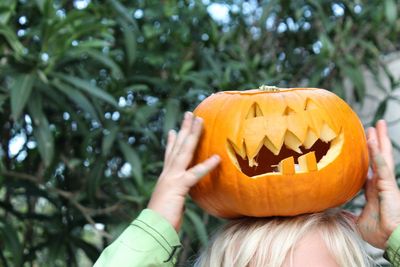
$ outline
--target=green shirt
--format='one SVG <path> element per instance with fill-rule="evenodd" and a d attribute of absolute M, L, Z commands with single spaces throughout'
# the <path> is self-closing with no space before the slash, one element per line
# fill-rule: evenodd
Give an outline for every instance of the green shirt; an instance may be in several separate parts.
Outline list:
<path fill-rule="evenodd" d="M 157 213 L 149 209 L 144 209 L 137 219 L 133 221 L 127 229 L 109 246 L 104 250 L 93 267 L 155 267 L 174 266 L 176 259 L 177 253 L 181 245 L 178 234 L 169 222 Z M 400 225 L 392 234 L 388 241 L 388 246 L 384 257 L 389 260 L 394 267 L 400 267 Z"/>
<path fill-rule="evenodd" d="M 164 267 L 175 266 L 177 252 L 181 246 L 178 234 L 169 222 L 157 213 L 149 209 L 145 209 L 141 213 L 113 243 L 104 250 L 95 264 L 94 267 Z"/>
<path fill-rule="evenodd" d="M 389 238 L 388 243 L 387 249 L 386 250 L 384 256 L 393 266 L 398 267 L 400 266 L 400 226 L 398 226 Z"/>

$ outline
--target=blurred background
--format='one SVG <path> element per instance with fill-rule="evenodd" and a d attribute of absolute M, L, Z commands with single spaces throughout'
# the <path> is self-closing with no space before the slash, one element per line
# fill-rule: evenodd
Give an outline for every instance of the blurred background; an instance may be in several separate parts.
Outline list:
<path fill-rule="evenodd" d="M 357 0 L 353 1 L 313 0 L 226 1 L 196 0 L 132 0 L 0 0 L 0 266 L 92 266 L 102 249 L 114 239 L 146 205 L 162 166 L 166 131 L 177 127 L 184 111 L 190 110 L 211 93 L 223 90 L 243 90 L 258 87 L 263 84 L 285 87 L 319 87 L 328 89 L 344 99 L 357 111 L 366 127 L 383 117 L 388 120 L 398 163 L 400 144 L 400 33 L 399 2 L 394 0 Z M 222 221 L 206 215 L 190 201 L 187 205 L 181 237 L 184 248 L 179 258 L 179 266 L 189 266 L 196 254 Z M 363 203 L 363 196 L 345 206 L 356 212 Z M 373 257 L 379 257 L 379 252 L 373 250 Z M 395 169 L 400 176 L 400 164 Z"/>

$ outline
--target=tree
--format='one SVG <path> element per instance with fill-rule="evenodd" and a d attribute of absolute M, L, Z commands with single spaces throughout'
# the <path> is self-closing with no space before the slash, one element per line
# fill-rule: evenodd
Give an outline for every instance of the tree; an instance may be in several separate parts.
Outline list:
<path fill-rule="evenodd" d="M 351 1 L 234 1 L 224 4 L 217 1 L 181 0 L 152 1 L 92 0 L 59 1 L 41 0 L 29 1 L 3 0 L 0 4 L 0 104 L 1 110 L 0 217 L 0 263 L 5 266 L 82 266 L 96 260 L 101 250 L 145 207 L 161 169 L 165 135 L 168 129 L 176 127 L 185 110 L 192 110 L 203 98 L 216 91 L 256 88 L 263 84 L 282 86 L 315 86 L 329 89 L 342 97 L 352 93 L 362 103 L 366 92 L 360 69 L 365 68 L 376 74 L 382 65 L 380 56 L 399 49 L 399 35 L 398 4 L 393 0 L 362 3 Z M 203 213 L 189 201 L 181 237 L 185 246 L 180 258 L 181 265 L 207 242 L 207 234 L 221 222 Z M 376 115 L 377 120 L 386 111 L 384 102 Z M 346 78 L 352 82 L 352 88 L 344 89 L 343 83 Z M 390 77 L 392 89 L 398 85 L 398 81 Z"/>

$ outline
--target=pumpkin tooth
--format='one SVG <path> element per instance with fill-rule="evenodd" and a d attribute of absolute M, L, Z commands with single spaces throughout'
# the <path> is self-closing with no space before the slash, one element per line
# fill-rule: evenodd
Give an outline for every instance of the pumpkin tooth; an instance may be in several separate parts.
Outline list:
<path fill-rule="evenodd" d="M 317 163 L 315 155 L 315 152 L 312 151 L 299 157 L 298 160 L 299 165 L 300 167 L 300 171 L 305 172 L 317 171 L 318 169 Z"/>
<path fill-rule="evenodd" d="M 257 155 L 263 144 L 263 141 L 265 137 L 265 130 L 266 126 L 265 123 L 265 119 L 262 117 L 257 117 L 250 120 L 246 120 L 245 126 L 244 137 L 244 143 L 247 157 L 250 159 L 254 159 Z"/>
<path fill-rule="evenodd" d="M 294 134 L 289 131 L 287 131 L 285 135 L 285 139 L 284 140 L 285 146 L 294 151 L 300 154 L 302 154 L 300 147 L 302 144 L 302 143 Z"/>
<path fill-rule="evenodd" d="M 253 158 L 252 158 L 248 160 L 249 164 L 249 167 L 254 167 L 258 166 L 258 162 Z"/>
<path fill-rule="evenodd" d="M 305 111 L 298 113 L 287 116 L 287 130 L 291 132 L 302 142 L 304 142 L 307 133 L 308 123 L 307 119 L 308 117 L 304 115 Z"/>
<path fill-rule="evenodd" d="M 329 142 L 334 139 L 337 135 L 328 125 L 327 123 L 324 123 L 321 129 L 320 138 L 321 140 L 325 142 Z"/>
<path fill-rule="evenodd" d="M 236 154 L 240 156 L 243 159 L 247 158 L 246 157 L 246 153 L 245 148 L 243 144 L 243 140 L 241 143 L 242 143 L 241 147 L 243 148 L 238 148 L 240 147 L 236 146 L 234 142 L 229 139 L 227 141 L 228 153 L 231 153 L 232 155 Z"/>
<path fill-rule="evenodd" d="M 279 147 L 280 148 L 275 147 L 275 145 L 267 138 L 269 137 L 265 137 L 264 142 L 264 146 L 269 150 L 275 155 L 278 155 L 280 151 L 281 148 Z"/>
<path fill-rule="evenodd" d="M 303 146 L 307 149 L 311 148 L 318 139 L 319 139 L 317 135 L 310 129 L 309 129 L 306 136 L 305 140 L 303 144 Z"/>
<path fill-rule="evenodd" d="M 278 165 L 278 169 L 280 173 L 287 175 L 295 174 L 295 168 L 294 159 L 293 157 L 289 157 L 280 161 L 280 162 Z"/>
<path fill-rule="evenodd" d="M 265 121 L 265 132 L 264 130 L 265 135 L 276 149 L 280 150 L 284 142 L 284 137 L 287 130 L 287 120 L 281 116 L 269 116 Z"/>

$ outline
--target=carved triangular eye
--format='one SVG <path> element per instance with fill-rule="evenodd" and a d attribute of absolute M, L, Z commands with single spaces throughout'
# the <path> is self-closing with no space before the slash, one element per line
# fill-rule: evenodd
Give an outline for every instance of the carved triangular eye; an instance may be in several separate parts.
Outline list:
<path fill-rule="evenodd" d="M 263 116 L 263 114 L 261 110 L 261 109 L 257 103 L 253 103 L 253 104 L 250 109 L 246 117 L 246 119 L 254 118 L 255 117 L 259 117 Z"/>
<path fill-rule="evenodd" d="M 309 98 L 307 98 L 305 104 L 304 110 L 312 110 L 319 109 L 319 106 L 318 105 L 314 103 L 314 101 Z"/>
<path fill-rule="evenodd" d="M 286 107 L 286 109 L 284 111 L 283 115 L 287 116 L 288 115 L 295 114 L 296 113 L 292 108 L 288 107 Z"/>

